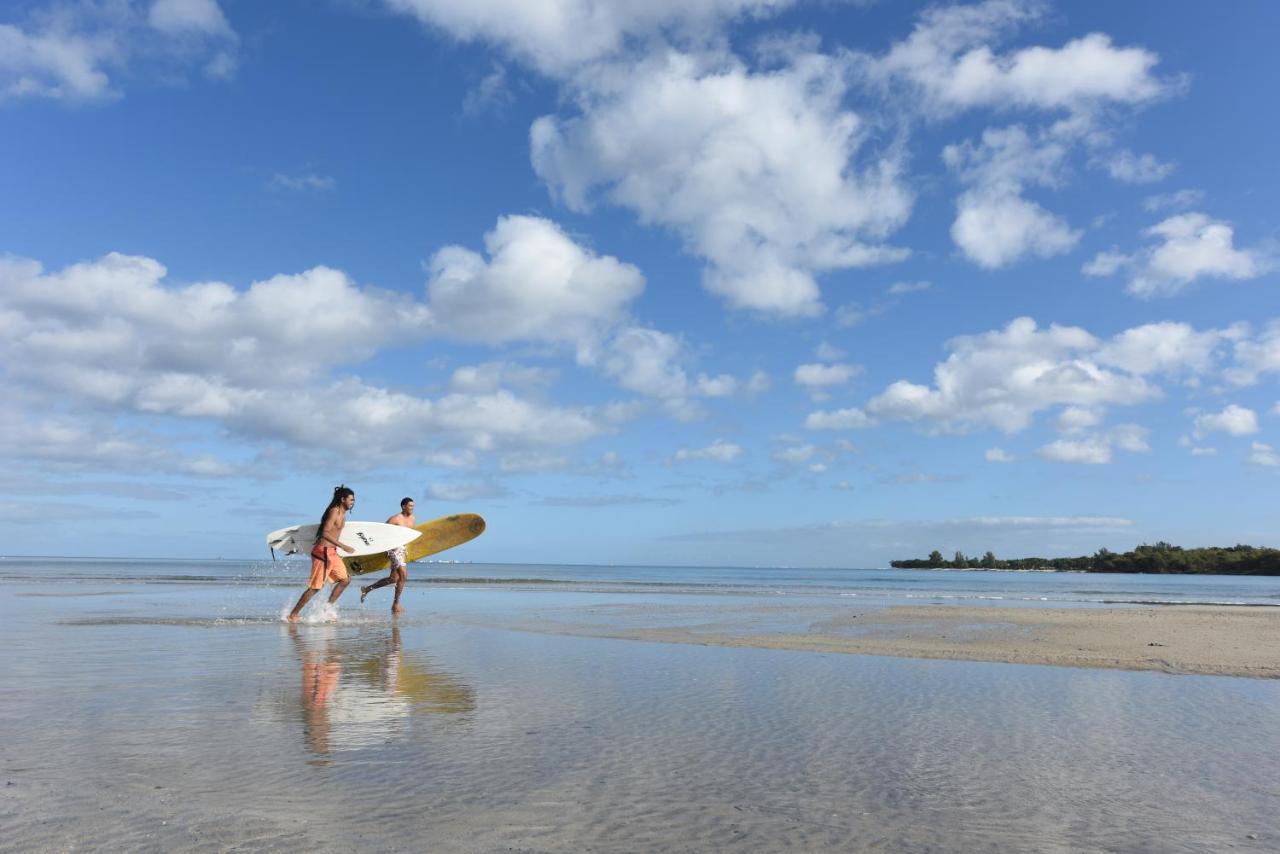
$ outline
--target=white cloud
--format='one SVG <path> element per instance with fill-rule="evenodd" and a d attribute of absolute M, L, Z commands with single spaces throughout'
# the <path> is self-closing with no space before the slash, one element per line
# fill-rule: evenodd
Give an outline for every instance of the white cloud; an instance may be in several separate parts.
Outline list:
<path fill-rule="evenodd" d="M 111 77 L 132 69 L 154 70 L 168 78 L 190 65 L 203 65 L 209 76 L 226 77 L 234 70 L 237 37 L 215 0 L 159 0 L 148 10 L 144 4 L 120 3 L 69 3 L 34 15 L 24 24 L 0 24 L 0 101 L 24 98 L 46 98 L 71 102 L 102 100 L 120 95 Z"/>
<path fill-rule="evenodd" d="M 598 256 L 576 243 L 550 220 L 527 216 L 504 216 L 484 238 L 488 259 L 462 246 L 448 246 L 436 252 L 430 260 L 429 303 L 441 334 L 483 342 L 534 341 L 561 342 L 576 345 L 581 358 L 599 345 L 601 335 L 625 319 L 629 305 L 644 290 L 644 278 L 638 269 L 611 256 Z"/>
<path fill-rule="evenodd" d="M 336 189 L 336 180 L 332 177 L 310 173 L 294 176 L 287 175 L 282 173 L 274 173 L 269 185 L 274 189 L 279 189 L 301 191 L 328 191 Z"/>
<path fill-rule="evenodd" d="M 1246 330 L 1241 323 L 1225 329 L 1214 329 L 1198 332 L 1188 324 L 1164 321 L 1131 328 L 1116 335 L 1098 350 L 1097 357 L 1099 363 L 1116 367 L 1138 375 L 1158 373 L 1202 375 L 1212 370 L 1221 346 L 1244 337 Z"/>
<path fill-rule="evenodd" d="M 560 408 L 525 400 L 505 390 L 448 394 L 432 400 L 333 375 L 365 359 L 385 341 L 423 336 L 430 327 L 431 312 L 420 303 L 377 289 L 357 287 L 340 271 L 319 267 L 297 275 L 278 275 L 241 290 L 216 282 L 174 286 L 165 282 L 166 269 L 153 259 L 113 254 L 48 274 L 35 261 L 0 260 L 0 353 L 9 380 L 66 408 L 85 407 L 119 415 L 158 415 L 214 421 L 233 435 L 313 453 L 345 453 L 374 463 L 460 449 L 480 451 L 572 445 L 610 431 L 613 421 L 605 410 Z"/>
<path fill-rule="evenodd" d="M 1251 452 L 1249 458 L 1250 463 L 1257 466 L 1268 467 L 1273 467 L 1280 466 L 1280 454 L 1271 446 L 1267 444 L 1255 441 L 1251 445 Z"/>
<path fill-rule="evenodd" d="M 1242 436 L 1258 432 L 1259 428 L 1257 416 L 1253 410 L 1232 403 L 1218 413 L 1209 413 L 1197 416 L 1194 420 L 1193 436 L 1198 440 L 1213 432 L 1224 432 L 1233 436 Z"/>
<path fill-rule="evenodd" d="M 897 282 L 890 286 L 888 290 L 888 294 L 893 295 L 902 295 L 930 290 L 932 286 L 930 282 L 926 281 L 918 281 L 916 282 Z"/>
<path fill-rule="evenodd" d="M 1098 437 L 1077 440 L 1057 440 L 1040 448 L 1037 452 L 1047 459 L 1058 462 L 1084 464 L 1106 464 L 1112 461 L 1111 444 Z"/>
<path fill-rule="evenodd" d="M 462 106 L 464 115 L 474 117 L 488 110 L 498 110 L 510 104 L 514 100 L 507 81 L 506 67 L 498 63 L 494 63 L 489 73 L 472 89 L 465 95 Z"/>
<path fill-rule="evenodd" d="M 802 364 L 795 369 L 794 376 L 795 382 L 810 389 L 820 389 L 847 383 L 861 372 L 860 366 L 841 363 L 829 364 Z"/>
<path fill-rule="evenodd" d="M 1101 163 L 1114 179 L 1127 183 L 1155 183 L 1169 176 L 1175 170 L 1173 164 L 1161 162 L 1149 153 L 1137 155 L 1128 150 L 1120 150 L 1113 153 Z"/>
<path fill-rule="evenodd" d="M 1103 421 L 1103 413 L 1097 410 L 1079 406 L 1068 406 L 1059 414 L 1058 423 L 1059 429 L 1066 433 L 1076 433 L 1096 426 Z"/>
<path fill-rule="evenodd" d="M 1075 439 L 1059 439 L 1042 447 L 1036 452 L 1045 458 L 1057 462 L 1084 464 L 1107 464 L 1113 460 L 1113 448 L 1133 453 L 1147 453 L 1150 449 L 1148 438 L 1150 433 L 1148 429 L 1135 424 L 1122 424 L 1105 433 L 1088 435 Z"/>
<path fill-rule="evenodd" d="M 1086 275 L 1103 276 L 1113 274 L 1121 269 L 1131 269 L 1131 275 L 1125 291 L 1140 297 L 1166 296 L 1176 294 L 1195 281 L 1204 278 L 1242 280 L 1256 278 L 1269 268 L 1269 260 L 1257 249 L 1235 249 L 1233 228 L 1225 222 L 1212 219 L 1202 213 L 1186 213 L 1173 216 L 1145 230 L 1147 236 L 1163 240 L 1159 245 L 1151 246 L 1129 256 L 1113 252 L 1100 254 L 1082 269 Z"/>
<path fill-rule="evenodd" d="M 847 352 L 829 343 L 823 340 L 815 350 L 815 354 L 818 359 L 828 362 L 835 362 L 845 357 Z"/>
<path fill-rule="evenodd" d="M 911 193 L 900 180 L 898 153 L 862 154 L 868 130 L 860 117 L 844 109 L 847 69 L 832 56 L 795 52 L 773 71 L 754 73 L 732 56 L 660 51 L 636 63 L 594 69 L 578 94 L 581 113 L 573 118 L 542 117 L 530 129 L 534 169 L 559 198 L 575 210 L 586 210 L 595 191 L 601 189 L 612 203 L 634 210 L 643 222 L 674 229 L 692 252 L 708 261 L 703 284 L 734 307 L 781 315 L 813 316 L 823 308 L 815 277 L 819 272 L 895 261 L 906 255 L 879 242 L 905 221 L 912 204 Z"/>
<path fill-rule="evenodd" d="M 1110 431 L 1107 438 L 1117 447 L 1128 452 L 1143 453 L 1150 451 L 1150 446 L 1148 441 L 1150 430 L 1135 424 L 1121 424 Z"/>
<path fill-rule="evenodd" d="M 742 454 L 743 449 L 740 445 L 720 439 L 716 439 L 708 446 L 697 449 L 680 448 L 673 456 L 673 460 L 679 462 L 703 460 L 708 460 L 725 463 L 734 461 Z"/>
<path fill-rule="evenodd" d="M 834 411 L 816 411 L 809 414 L 805 421 L 805 428 L 812 430 L 843 430 L 867 428 L 875 425 L 875 421 L 859 408 L 847 408 Z"/>
<path fill-rule="evenodd" d="M 714 36 L 720 25 L 733 17 L 763 15 L 790 6 L 793 0 L 648 0 L 644 3 L 585 0 L 420 0 L 383 0 L 390 9 L 415 16 L 425 24 L 442 29 L 461 41 L 485 40 L 500 45 L 516 57 L 551 76 L 567 76 L 583 66 L 625 52 L 628 41 L 650 39 L 664 34 L 699 41 Z"/>
<path fill-rule="evenodd" d="M 1185 209 L 1197 206 L 1203 201 L 1205 195 L 1203 191 L 1196 189 L 1185 189 L 1171 193 L 1148 196 L 1143 201 L 1144 210 L 1151 212 L 1174 209 Z"/>
<path fill-rule="evenodd" d="M 195 34 L 226 37 L 233 37 L 234 33 L 216 0 L 155 0 L 149 11 L 148 22 L 151 27 L 161 32 L 172 35 Z"/>
<path fill-rule="evenodd" d="M 450 388 L 455 391 L 466 393 L 491 393 L 503 387 L 528 389 L 545 387 L 551 384 L 556 373 L 546 369 L 507 362 L 492 361 L 475 365 L 463 366 L 455 369 L 450 378 Z"/>
<path fill-rule="evenodd" d="M 1042 16 L 1043 3 L 991 0 L 981 4 L 934 7 L 923 13 L 911 35 L 879 59 L 864 58 L 863 71 L 872 80 L 889 86 L 899 82 L 907 85 L 925 111 L 936 118 L 974 107 L 1081 111 L 1106 103 L 1141 103 L 1166 95 L 1172 87 L 1151 74 L 1159 56 L 1143 48 L 1114 46 L 1107 35 L 1095 32 L 1068 42 L 1059 48 L 1034 46 L 998 55 L 990 45 L 1023 23 Z"/>
<path fill-rule="evenodd" d="M 985 460 L 989 462 L 1002 463 L 1010 463 L 1015 461 L 1016 459 L 1013 455 L 998 447 L 993 447 L 985 451 L 984 456 Z"/>
<path fill-rule="evenodd" d="M 1228 380 L 1238 385 L 1250 385 L 1256 382 L 1260 375 L 1268 373 L 1280 373 L 1280 320 L 1272 320 L 1255 340 L 1243 338 L 1235 343 L 1234 352 L 1236 365 L 1227 371 Z"/>
<path fill-rule="evenodd" d="M 1027 185 L 1053 186 L 1059 183 L 1068 149 L 1062 142 L 1052 139 L 1034 140 L 1021 126 L 986 130 L 978 147 L 969 142 L 946 146 L 943 159 L 971 188 L 962 193 L 957 202 L 957 215 L 950 231 L 954 242 L 970 260 L 988 269 L 1005 267 L 1027 256 L 1050 257 L 1070 251 L 1080 239 L 1082 232 L 1072 228 L 1063 220 L 1021 195 Z"/>
<path fill-rule="evenodd" d="M 1140 377 L 1107 369 L 1091 357 L 1101 343 L 1082 328 L 1053 325 L 1041 331 L 1031 318 L 1017 318 L 1004 329 L 973 336 L 960 336 L 947 343 L 952 354 L 934 369 L 934 388 L 905 381 L 894 382 L 866 405 L 867 414 L 879 420 L 934 420 L 945 428 L 994 427 L 1013 434 L 1027 427 L 1035 413 L 1058 405 L 1088 407 L 1135 404 L 1155 398 L 1160 392 Z"/>
<path fill-rule="evenodd" d="M 779 462 L 796 465 L 806 462 L 812 458 L 817 451 L 816 446 L 809 444 L 786 447 L 777 451 L 773 455 L 773 459 Z"/>
<path fill-rule="evenodd" d="M 683 420 L 691 420 L 701 416 L 701 412 L 691 399 L 729 397 L 744 389 L 750 392 L 767 387 L 767 377 L 759 372 L 746 382 L 727 374 L 690 376 L 683 365 L 688 359 L 685 344 L 676 336 L 649 328 L 631 326 L 620 330 L 605 344 L 600 361 L 601 370 L 628 390 L 663 401 L 668 413 Z"/>

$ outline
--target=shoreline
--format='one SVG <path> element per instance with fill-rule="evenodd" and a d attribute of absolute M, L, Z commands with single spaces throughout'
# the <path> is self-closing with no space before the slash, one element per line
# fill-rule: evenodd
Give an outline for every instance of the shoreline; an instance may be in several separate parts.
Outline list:
<path fill-rule="evenodd" d="M 655 627 L 642 626 L 645 613 L 632 614 L 631 625 L 611 626 L 571 621 L 572 609 L 561 618 L 510 619 L 497 621 L 498 627 L 536 633 L 738 648 L 753 648 L 929 659 L 974 661 L 1272 679 L 1280 678 L 1280 606 L 1251 607 L 1187 605 L 1120 608 L 1020 608 L 942 605 L 907 605 L 834 614 L 810 623 L 806 631 L 762 631 L 750 618 L 735 626 L 718 625 L 714 631 L 700 630 L 697 624 Z"/>

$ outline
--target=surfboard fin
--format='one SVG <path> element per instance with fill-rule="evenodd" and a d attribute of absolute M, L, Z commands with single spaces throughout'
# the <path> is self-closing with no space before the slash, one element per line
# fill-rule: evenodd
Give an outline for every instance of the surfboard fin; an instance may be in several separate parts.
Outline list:
<path fill-rule="evenodd" d="M 273 561 L 274 563 L 276 560 L 276 556 L 274 550 L 274 548 L 269 546 L 269 550 L 270 550 Z"/>

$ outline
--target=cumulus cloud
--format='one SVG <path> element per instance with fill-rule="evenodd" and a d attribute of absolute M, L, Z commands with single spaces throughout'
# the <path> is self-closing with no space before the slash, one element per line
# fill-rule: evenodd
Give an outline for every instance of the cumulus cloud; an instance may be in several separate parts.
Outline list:
<path fill-rule="evenodd" d="M 1203 375 L 1211 370 L 1225 346 L 1247 336 L 1246 324 L 1236 324 L 1224 329 L 1196 330 L 1187 323 L 1163 321 L 1133 327 L 1118 334 L 1104 344 L 1097 352 L 1097 359 L 1102 364 L 1112 366 L 1142 376 L 1158 373 L 1193 376 Z"/>
<path fill-rule="evenodd" d="M 860 366 L 843 363 L 826 364 L 822 363 L 812 363 L 797 366 L 794 373 L 794 378 L 796 383 L 810 390 L 820 390 L 834 386 L 846 384 L 862 370 Z"/>
<path fill-rule="evenodd" d="M 985 451 L 984 456 L 985 460 L 989 462 L 1002 463 L 1010 463 L 1015 461 L 1016 459 L 1013 455 L 998 447 L 993 447 Z"/>
<path fill-rule="evenodd" d="M 1248 459 L 1252 465 L 1264 467 L 1273 467 L 1280 466 L 1280 454 L 1270 445 L 1256 441 L 1251 444 L 1251 451 Z"/>
<path fill-rule="evenodd" d="M 833 411 L 816 411 L 811 413 L 806 417 L 805 424 L 806 429 L 815 430 L 839 430 L 864 429 L 875 425 L 875 421 L 859 408 L 846 408 Z"/>
<path fill-rule="evenodd" d="M 0 101 L 24 98 L 44 98 L 73 102 L 94 101 L 118 96 L 121 90 L 112 82 L 126 72 L 154 68 L 166 76 L 192 65 L 202 65 L 209 76 L 226 77 L 234 72 L 237 38 L 216 0 L 158 0 L 153 4 L 118 3 L 65 5 L 52 13 L 33 14 L 28 22 L 0 24 Z"/>
<path fill-rule="evenodd" d="M 991 46 L 1019 27 L 1042 16 L 1045 4 L 1015 0 L 991 0 L 981 4 L 935 7 L 924 11 L 910 36 L 879 57 L 864 57 L 862 69 L 869 79 L 887 87 L 905 85 L 925 111 L 937 118 L 975 107 L 1081 111 L 1108 102 L 1138 104 L 1166 95 L 1174 85 L 1152 75 L 1159 56 L 1141 47 L 1116 47 L 1105 33 L 1091 33 L 1057 48 L 1034 46 L 999 55 Z"/>
<path fill-rule="evenodd" d="M 47 394 L 56 407 L 88 406 L 119 415 L 157 415 L 213 421 L 235 435 L 312 452 L 348 453 L 374 462 L 458 449 L 480 451 L 575 444 L 609 431 L 613 422 L 605 412 L 587 408 L 566 409 L 525 400 L 504 389 L 447 394 L 433 400 L 335 375 L 369 357 L 383 341 L 419 337 L 431 331 L 431 311 L 419 302 L 370 287 L 359 288 L 341 271 L 320 267 L 295 275 L 277 275 L 240 290 L 219 282 L 171 285 L 164 267 L 150 258 L 114 254 L 48 274 L 36 262 L 11 259 L 0 262 L 0 349 L 7 379 L 34 394 Z"/>
<path fill-rule="evenodd" d="M 1177 82 L 1158 79 L 1153 72 L 1160 58 L 1142 47 L 1117 47 L 1105 33 L 1091 33 L 1058 47 L 1033 46 L 1005 53 L 997 52 L 997 44 L 1021 27 L 1044 17 L 1045 3 L 1015 0 L 991 0 L 981 4 L 934 7 L 922 13 L 912 33 L 882 55 L 856 54 L 854 65 L 862 79 L 911 111 L 935 122 L 976 108 L 1066 114 L 1064 118 L 1032 132 L 1020 125 L 985 131 L 981 142 L 949 146 L 943 156 L 967 187 L 957 200 L 957 214 L 951 230 L 953 241 L 970 260 L 988 269 L 1002 268 L 1028 257 L 1051 257 L 1071 250 L 1083 233 L 1026 195 L 1028 188 L 1060 186 L 1069 153 L 1082 142 L 1094 149 L 1093 158 L 1123 181 L 1151 180 L 1166 169 L 1150 155 L 1138 156 L 1124 150 L 1110 150 L 1110 135 L 1106 132 L 1107 108 L 1116 105 L 1138 105 L 1177 91 Z"/>
<path fill-rule="evenodd" d="M 429 303 L 439 331 L 452 337 L 495 343 L 517 340 L 570 343 L 584 353 L 596 348 L 603 334 L 626 318 L 629 305 L 644 289 L 644 277 L 638 269 L 611 256 L 600 256 L 579 245 L 550 220 L 528 216 L 504 216 L 484 238 L 487 257 L 461 246 L 448 246 L 436 252 L 430 260 Z"/>
<path fill-rule="evenodd" d="M 1114 179 L 1127 183 L 1153 183 L 1163 180 L 1175 170 L 1173 164 L 1160 162 L 1154 155 L 1148 154 L 1137 155 L 1127 150 L 1121 150 L 1113 153 L 1101 162 Z"/>
<path fill-rule="evenodd" d="M 743 449 L 740 445 L 720 439 L 716 439 L 708 446 L 696 449 L 680 448 L 672 457 L 673 461 L 680 462 L 704 460 L 709 460 L 724 463 L 732 462 L 742 455 Z"/>
<path fill-rule="evenodd" d="M 554 78 L 570 75 L 583 66 L 625 52 L 628 42 L 650 40 L 662 35 L 700 42 L 714 35 L 724 21 L 740 16 L 761 16 L 790 6 L 794 0 L 649 0 L 643 3 L 603 2 L 596 0 L 472 0 L 462 3 L 445 0 L 383 0 L 390 9 L 407 14 L 462 41 L 482 40 L 502 47 L 516 57 Z"/>
<path fill-rule="evenodd" d="M 151 27 L 166 34 L 196 34 L 226 37 L 233 37 L 234 33 L 216 0 L 156 0 L 152 3 L 148 16 L 148 22 Z"/>
<path fill-rule="evenodd" d="M 1037 453 L 1046 459 L 1057 462 L 1080 464 L 1106 464 L 1112 462 L 1113 448 L 1135 453 L 1143 453 L 1150 450 L 1148 442 L 1149 430 L 1138 425 L 1126 424 L 1117 427 L 1107 433 L 1090 435 L 1075 439 L 1060 439 L 1041 447 Z"/>
<path fill-rule="evenodd" d="M 1198 440 L 1213 432 L 1224 432 L 1233 436 L 1241 436 L 1256 433 L 1259 429 L 1257 415 L 1253 410 L 1231 403 L 1220 412 L 1198 415 L 1194 420 L 1193 436 Z"/>
<path fill-rule="evenodd" d="M 811 444 L 790 446 L 780 449 L 773 454 L 773 459 L 779 462 L 796 465 L 809 461 L 818 451 L 817 447 Z"/>
<path fill-rule="evenodd" d="M 935 387 L 929 387 L 903 380 L 893 383 L 866 405 L 867 414 L 881 420 L 931 420 L 948 429 L 992 427 L 1011 433 L 1025 429 L 1035 413 L 1057 405 L 1091 407 L 1132 404 L 1154 399 L 1160 392 L 1139 376 L 1108 369 L 1091 357 L 1101 343 L 1082 328 L 1053 325 L 1041 331 L 1031 318 L 1017 318 L 1004 329 L 973 336 L 960 336 L 947 343 L 952 355 L 934 368 Z"/>
<path fill-rule="evenodd" d="M 1072 228 L 1063 220 L 1022 195 L 1027 185 L 1052 186 L 1059 184 L 1068 149 L 1064 143 L 1055 139 L 1036 140 L 1021 126 L 984 131 L 981 144 L 964 143 L 944 148 L 944 162 L 970 186 L 957 200 L 957 215 L 951 230 L 952 239 L 968 258 L 983 267 L 993 269 L 1007 266 L 1027 256 L 1050 257 L 1069 251 L 1080 239 L 1082 232 Z"/>
<path fill-rule="evenodd" d="M 1261 374 L 1280 373 L 1280 320 L 1272 320 L 1257 337 L 1252 339 L 1243 336 L 1234 344 L 1234 355 L 1236 364 L 1226 372 L 1227 379 L 1236 385 L 1250 385 L 1256 382 Z"/>
<path fill-rule="evenodd" d="M 1270 260 L 1258 249 L 1235 249 L 1233 228 L 1226 222 L 1215 220 L 1202 213 L 1186 213 L 1173 216 L 1145 230 L 1144 234 L 1163 242 L 1128 255 L 1113 251 L 1101 253 L 1083 267 L 1084 274 L 1094 276 L 1109 276 L 1125 268 L 1131 272 L 1126 292 L 1139 297 L 1169 296 L 1178 293 L 1200 278 L 1243 280 L 1255 278 L 1270 268 Z"/>
<path fill-rule="evenodd" d="M 708 261 L 703 284 L 734 307 L 781 315 L 813 316 L 823 309 L 816 273 L 898 260 L 906 254 L 880 242 L 905 221 L 912 204 L 911 193 L 900 180 L 900 157 L 894 152 L 863 154 L 867 131 L 862 119 L 842 107 L 847 88 L 845 68 L 836 58 L 809 52 L 792 53 L 777 69 L 755 73 L 733 56 L 662 51 L 632 65 L 596 69 L 578 98 L 581 113 L 571 118 L 544 116 L 530 129 L 534 170 L 574 210 L 586 210 L 595 194 L 636 212 L 642 221 L 675 230 L 692 252 Z"/>
<path fill-rule="evenodd" d="M 1058 416 L 1058 428 L 1065 433 L 1077 433 L 1095 427 L 1103 421 L 1103 412 L 1086 407 L 1078 406 L 1068 406 Z"/>
<path fill-rule="evenodd" d="M 1280 370 L 1280 322 L 1272 324 L 1262 336 L 1252 337 L 1248 325 L 1240 323 L 1219 329 L 1196 330 L 1184 323 L 1158 322 L 1125 329 L 1109 339 L 1100 339 L 1081 328 L 1052 325 L 1041 330 L 1032 319 L 1023 317 L 1010 322 L 1004 329 L 947 341 L 948 358 L 935 366 L 933 386 L 900 379 L 859 409 L 850 410 L 863 425 L 890 420 L 924 421 L 946 431 L 990 427 L 1013 433 L 1027 428 L 1036 413 L 1061 406 L 1058 427 L 1069 434 L 1079 434 L 1100 424 L 1108 406 L 1132 406 L 1159 398 L 1164 393 L 1156 381 L 1168 377 L 1192 386 L 1215 375 L 1229 352 L 1237 362 L 1223 374 L 1238 385 L 1250 383 L 1264 370 Z"/>
<path fill-rule="evenodd" d="M 753 391 L 767 385 L 767 377 L 758 372 L 747 383 L 727 374 L 690 376 L 683 365 L 688 359 L 686 346 L 679 337 L 649 328 L 632 326 L 621 329 L 607 342 L 600 360 L 600 365 L 605 374 L 615 379 L 622 388 L 662 401 L 669 414 L 687 421 L 700 416 L 700 410 L 692 401 L 696 398 L 716 398 L 732 396 L 744 390 Z"/>
<path fill-rule="evenodd" d="M 525 389 L 542 388 L 550 385 L 555 377 L 555 372 L 542 368 L 501 361 L 493 361 L 474 365 L 463 366 L 454 370 L 450 378 L 450 388 L 455 391 L 466 393 L 491 393 L 503 387 Z"/>
<path fill-rule="evenodd" d="M 1105 464 L 1111 462 L 1111 445 L 1102 439 L 1094 437 L 1080 440 L 1057 440 L 1040 448 L 1038 453 L 1045 458 L 1057 462 L 1085 464 Z"/>

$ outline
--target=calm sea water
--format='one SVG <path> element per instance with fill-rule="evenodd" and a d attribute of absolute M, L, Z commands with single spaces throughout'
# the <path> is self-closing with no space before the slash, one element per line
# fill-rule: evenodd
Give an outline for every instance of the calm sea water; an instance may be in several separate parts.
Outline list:
<path fill-rule="evenodd" d="M 749 622 L 769 631 L 802 631 L 814 609 L 914 602 L 1090 607 L 1103 602 L 1280 602 L 1276 579 L 921 571 L 416 564 L 405 616 L 392 619 L 385 589 L 364 604 L 349 590 L 338 612 L 296 627 L 281 622 L 307 577 L 305 562 L 88 560 L 5 558 L 0 573 L 0 850 L 277 851 L 765 851 L 1006 852 L 1280 851 L 1280 681 L 715 647 L 567 636 L 508 628 L 527 620 Z"/>
<path fill-rule="evenodd" d="M 960 604 L 1061 605 L 1190 604 L 1280 605 L 1280 577 L 1155 575 L 1025 572 L 709 567 L 598 566 L 588 565 L 417 563 L 411 569 L 411 585 L 461 587 L 532 588 L 557 591 L 709 594 L 845 596 L 890 602 L 912 600 Z M 304 561 L 181 560 L 0 557 L 0 582 L 38 583 L 42 582 L 143 583 L 298 587 L 309 569 Z"/>

